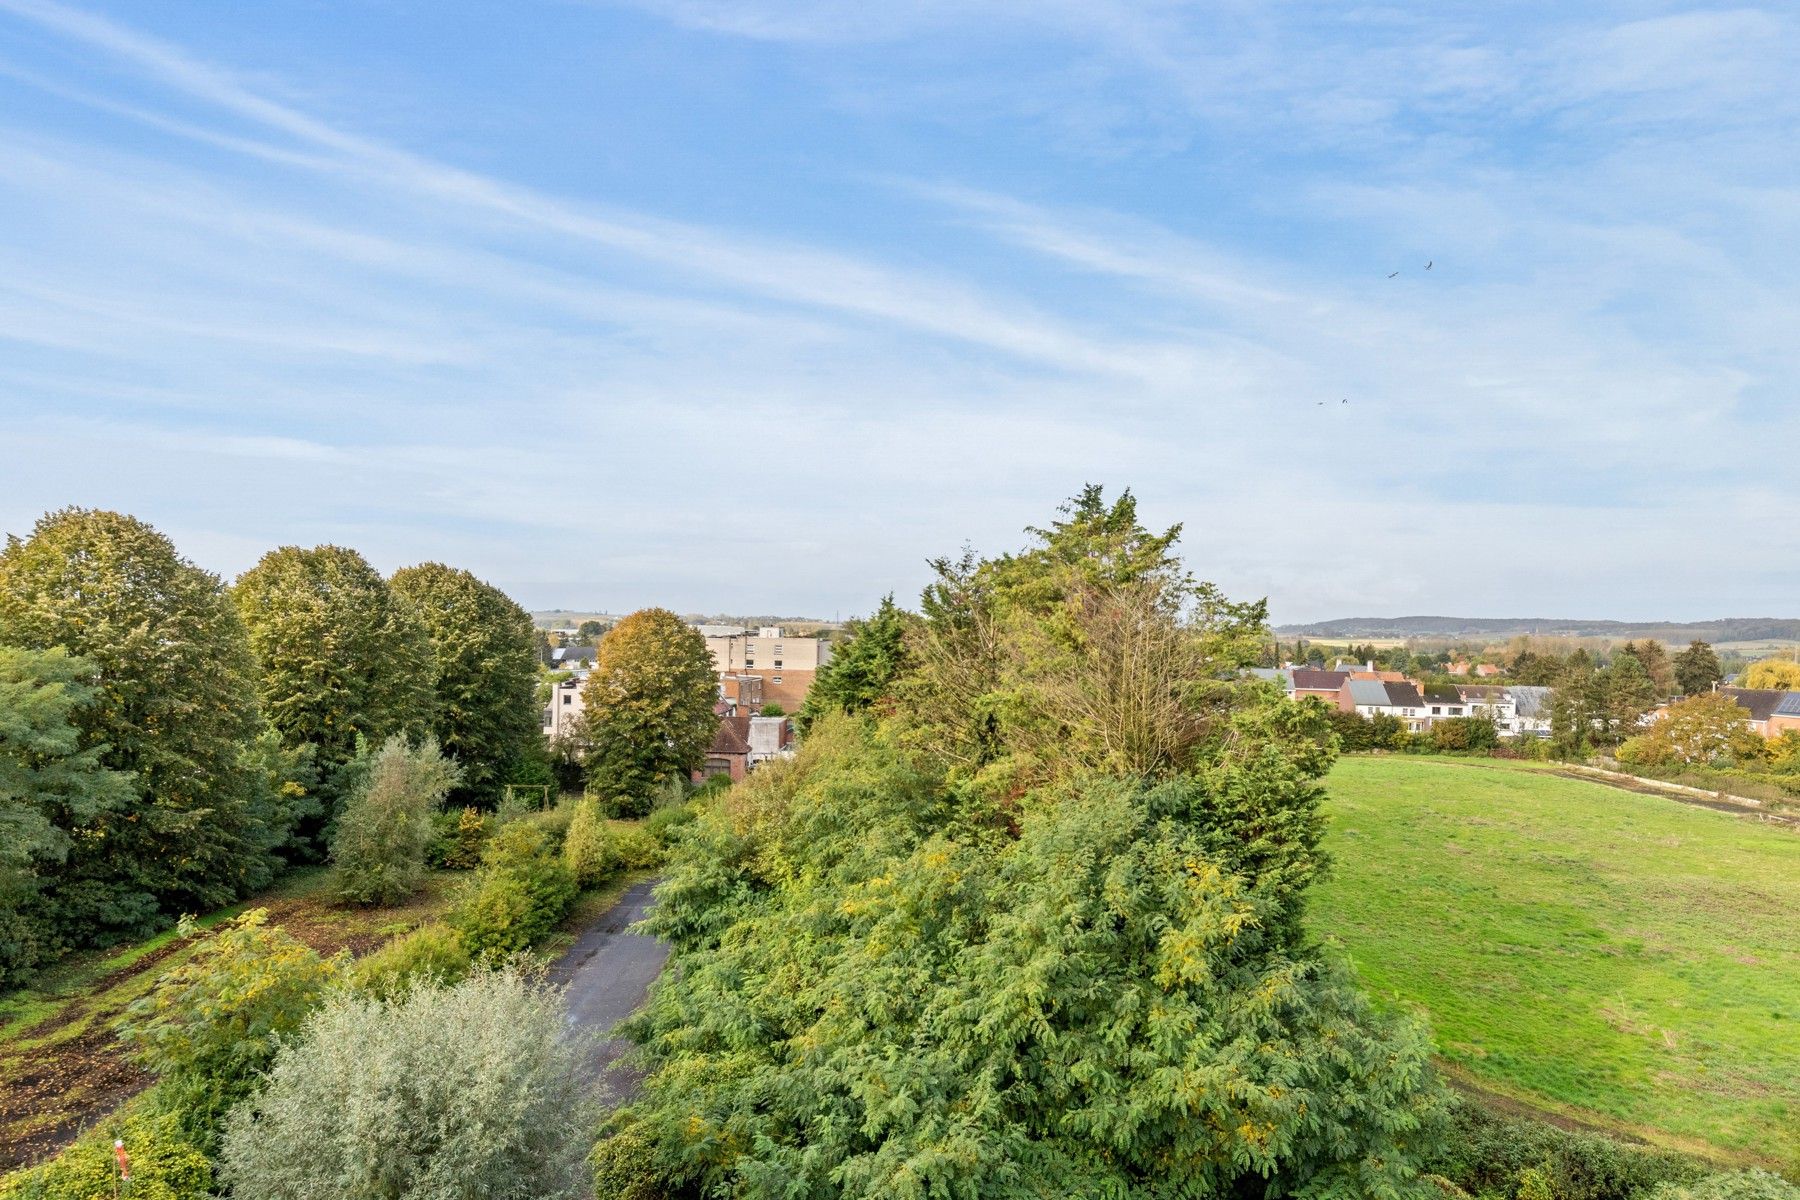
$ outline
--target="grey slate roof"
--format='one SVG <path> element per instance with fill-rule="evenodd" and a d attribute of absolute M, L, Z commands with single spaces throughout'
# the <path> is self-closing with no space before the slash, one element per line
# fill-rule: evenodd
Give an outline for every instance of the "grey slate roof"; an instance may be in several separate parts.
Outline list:
<path fill-rule="evenodd" d="M 1383 682 L 1388 698 L 1388 702 L 1391 706 L 1416 708 L 1423 707 L 1425 703 L 1416 686 L 1410 682 Z"/>
<path fill-rule="evenodd" d="M 1460 692 L 1455 686 L 1437 685 L 1424 688 L 1424 698 L 1428 703 L 1439 704 L 1461 705 L 1465 702 Z"/>
<path fill-rule="evenodd" d="M 1775 715 L 1795 717 L 1800 717 L 1800 692 L 1786 692 L 1774 710 Z"/>
<path fill-rule="evenodd" d="M 1348 684 L 1353 705 L 1376 706 L 1387 706 L 1389 702 L 1385 684 L 1378 680 L 1363 680 L 1351 679 Z"/>
<path fill-rule="evenodd" d="M 1745 709 L 1751 721 L 1765 722 L 1790 693 L 1773 689 L 1747 689 L 1726 687 L 1719 690 L 1729 696 Z"/>

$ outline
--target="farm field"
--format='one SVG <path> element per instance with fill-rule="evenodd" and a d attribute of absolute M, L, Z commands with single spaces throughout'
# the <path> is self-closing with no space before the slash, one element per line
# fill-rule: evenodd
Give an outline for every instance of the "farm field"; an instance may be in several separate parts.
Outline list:
<path fill-rule="evenodd" d="M 1800 833 L 1726 814 L 1499 761 L 1357 756 L 1340 761 L 1329 780 L 1333 878 L 1315 890 L 1314 925 L 1341 943 L 1378 999 L 1428 1011 L 1440 1054 L 1454 1076 L 1538 1108 L 1727 1160 L 1800 1168 Z"/>

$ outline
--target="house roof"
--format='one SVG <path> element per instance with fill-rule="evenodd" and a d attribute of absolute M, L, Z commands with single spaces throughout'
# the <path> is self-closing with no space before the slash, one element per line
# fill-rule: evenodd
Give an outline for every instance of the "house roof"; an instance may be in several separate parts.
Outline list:
<path fill-rule="evenodd" d="M 1435 685 L 1426 687 L 1423 691 L 1424 698 L 1428 703 L 1461 705 L 1464 701 L 1461 693 L 1457 687 L 1446 685 Z"/>
<path fill-rule="evenodd" d="M 561 646 L 552 649 L 552 661 L 559 664 L 567 662 L 578 661 L 594 662 L 596 657 L 596 651 L 594 647 L 588 646 Z"/>
<path fill-rule="evenodd" d="M 1719 690 L 1728 695 L 1747 711 L 1748 719 L 1764 723 L 1790 693 L 1774 689 L 1747 689 L 1726 687 Z"/>
<path fill-rule="evenodd" d="M 1800 692 L 1788 692 L 1783 694 L 1783 697 L 1774 710 L 1775 715 L 1794 717 L 1800 717 Z"/>
<path fill-rule="evenodd" d="M 1383 686 L 1386 692 L 1389 705 L 1397 707 L 1422 707 L 1425 702 L 1415 685 L 1409 682 L 1398 682 L 1384 681 Z"/>
<path fill-rule="evenodd" d="M 1532 719 L 1547 715 L 1551 701 L 1552 688 L 1546 686 L 1528 685 L 1515 685 L 1508 689 L 1515 703 L 1518 714 L 1521 718 Z"/>
<path fill-rule="evenodd" d="M 1376 680 L 1352 679 L 1348 683 L 1352 704 L 1363 706 L 1387 706 L 1389 702 L 1384 682 Z"/>
<path fill-rule="evenodd" d="M 1459 685 L 1456 690 L 1461 694 L 1465 701 L 1477 701 L 1491 703 L 1506 700 L 1508 689 L 1500 685 Z"/>
<path fill-rule="evenodd" d="M 748 714 L 723 717 L 707 753 L 715 756 L 748 755 L 751 751 L 748 736 L 751 718 Z"/>
<path fill-rule="evenodd" d="M 1348 677 L 1347 672 L 1304 668 L 1294 668 L 1292 675 L 1292 687 L 1296 690 L 1327 691 L 1337 692 Z"/>

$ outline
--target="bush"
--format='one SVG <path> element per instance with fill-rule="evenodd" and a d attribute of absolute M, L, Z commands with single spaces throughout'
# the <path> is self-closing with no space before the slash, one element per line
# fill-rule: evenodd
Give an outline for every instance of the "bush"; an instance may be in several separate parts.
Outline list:
<path fill-rule="evenodd" d="M 646 820 L 643 827 L 645 831 L 664 847 L 671 845 L 681 829 L 694 821 L 699 813 L 693 803 L 655 810 Z"/>
<path fill-rule="evenodd" d="M 534 826 L 544 834 L 547 853 L 554 855 L 560 854 L 574 815 L 574 806 L 560 804 L 555 807 L 527 812 L 516 819 Z"/>
<path fill-rule="evenodd" d="M 424 880 L 427 853 L 434 839 L 433 812 L 461 777 L 457 766 L 442 755 L 434 738 L 414 748 L 398 735 L 386 741 L 370 762 L 367 774 L 349 798 L 332 840 L 331 857 L 335 868 L 334 889 L 341 899 L 358 904 L 393 904 L 410 896 Z"/>
<path fill-rule="evenodd" d="M 175 1117 L 168 1113 L 137 1112 L 108 1119 L 49 1163 L 0 1182 L 0 1200 L 96 1200 L 114 1195 L 118 1175 L 113 1148 L 115 1139 L 122 1140 L 129 1157 L 130 1182 L 122 1193 L 136 1200 L 199 1200 L 212 1195 L 213 1177 L 211 1162 L 202 1150 L 184 1139 Z"/>
<path fill-rule="evenodd" d="M 619 870 L 621 864 L 614 851 L 613 840 L 608 827 L 601 815 L 598 799 L 585 796 L 573 806 L 572 820 L 563 844 L 564 864 L 580 887 L 586 889 L 599 886 Z"/>
<path fill-rule="evenodd" d="M 489 821 L 485 814 L 473 807 L 464 807 L 453 811 L 438 813 L 434 819 L 435 837 L 427 859 L 432 865 L 455 870 L 471 870 L 480 865 L 481 852 L 490 834 Z"/>
<path fill-rule="evenodd" d="M 470 952 L 457 932 L 441 922 L 432 922 L 397 938 L 357 962 L 350 973 L 353 986 L 379 999 L 392 999 L 405 993 L 418 981 L 426 979 L 441 985 L 455 984 L 467 976 L 471 967 Z"/>
<path fill-rule="evenodd" d="M 602 1200 L 663 1200 L 663 1183 L 654 1168 L 653 1147 L 634 1125 L 628 1126 L 601 1138 L 594 1146 L 588 1162 L 593 1173 L 594 1195 Z"/>
<path fill-rule="evenodd" d="M 1448 1129 L 1427 1169 L 1443 1176 L 1472 1195 L 1523 1196 L 1525 1188 L 1546 1182 L 1553 1200 L 1630 1200 L 1641 1192 L 1662 1183 L 1687 1184 L 1701 1179 L 1707 1169 L 1695 1160 L 1670 1152 L 1622 1144 L 1597 1134 L 1573 1133 L 1542 1123 L 1499 1116 L 1468 1100 L 1458 1100 L 1451 1106 Z"/>
<path fill-rule="evenodd" d="M 503 827 L 487 844 L 474 886 L 449 920 L 476 961 L 495 961 L 524 950 L 549 934 L 566 914 L 578 891 L 574 878 L 559 858 L 550 855 L 546 833 L 529 822 L 513 822 Z"/>
<path fill-rule="evenodd" d="M 591 1128 L 578 1047 L 566 1040 L 561 1002 L 551 989 L 512 970 L 477 972 L 451 988 L 416 985 L 391 1003 L 346 991 L 336 993 L 308 1023 L 302 1038 L 281 1048 L 263 1092 L 230 1115 L 219 1169 L 235 1200 L 339 1200 L 343 1197 L 403 1197 L 407 1200 L 534 1200 L 585 1195 L 587 1176 L 582 1150 Z"/>
<path fill-rule="evenodd" d="M 183 1137 L 210 1151 L 225 1111 L 254 1088 L 257 1076 L 274 1057 L 279 1038 L 298 1030 L 343 968 L 345 958 L 326 960 L 283 930 L 266 926 L 266 909 L 248 912 L 202 945 L 188 961 L 163 974 L 151 992 L 134 1003 L 120 1023 L 120 1034 L 135 1050 L 136 1060 L 160 1076 L 158 1101 L 176 1115 Z"/>
<path fill-rule="evenodd" d="M 1442 752 L 1487 751 L 1496 748 L 1499 742 L 1497 728 L 1493 719 L 1485 717 L 1454 717 L 1433 721 L 1429 732 L 1432 748 Z"/>
<path fill-rule="evenodd" d="M 639 870 L 661 866 L 666 858 L 664 845 L 643 825 L 612 824 L 609 828 L 613 854 L 621 867 L 627 870 Z"/>
<path fill-rule="evenodd" d="M 1644 1200 L 1800 1200 L 1800 1188 L 1775 1175 L 1752 1168 L 1748 1171 L 1712 1174 L 1691 1184 L 1661 1184 L 1648 1193 Z"/>

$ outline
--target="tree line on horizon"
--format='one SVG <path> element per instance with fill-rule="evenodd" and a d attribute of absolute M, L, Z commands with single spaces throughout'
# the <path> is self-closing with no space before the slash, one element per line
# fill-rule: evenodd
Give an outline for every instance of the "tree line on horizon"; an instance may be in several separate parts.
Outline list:
<path fill-rule="evenodd" d="M 171 540 L 140 519 L 114 512 L 70 507 L 43 515 L 28 536 L 10 536 L 0 555 L 0 988 L 74 948 L 145 936 L 182 914 L 220 907 L 264 887 L 288 866 L 321 862 L 359 765 L 389 739 L 433 740 L 458 768 L 451 803 L 492 805 L 505 783 L 548 780 L 539 732 L 535 635 L 529 616 L 505 594 L 469 573 L 437 562 L 407 567 L 385 578 L 354 550 L 330 545 L 274 548 L 230 585 L 180 556 Z"/>

